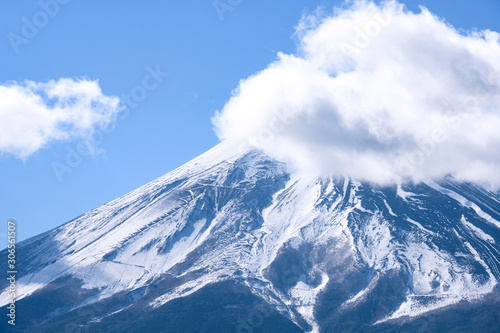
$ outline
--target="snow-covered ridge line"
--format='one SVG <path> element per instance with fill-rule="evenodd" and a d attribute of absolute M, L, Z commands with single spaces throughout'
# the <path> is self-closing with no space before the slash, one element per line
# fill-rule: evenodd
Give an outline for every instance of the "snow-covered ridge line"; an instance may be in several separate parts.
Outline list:
<path fill-rule="evenodd" d="M 312 177 L 288 171 L 284 164 L 252 149 L 241 151 L 239 146 L 223 143 L 179 168 L 50 232 L 22 243 L 18 251 L 24 251 L 27 270 L 18 277 L 19 300 L 41 291 L 58 279 L 68 277 L 81 282 L 83 290 L 93 294 L 71 306 L 73 310 L 126 293 L 134 294 L 132 303 L 101 313 L 99 318 L 109 318 L 143 303 L 151 311 L 183 296 L 187 299 L 208 285 L 224 281 L 235 281 L 305 330 L 321 331 L 325 325 L 324 318 L 316 316 L 319 310 L 340 321 L 346 313 L 365 308 L 367 302 L 381 302 L 380 309 L 394 309 L 385 313 L 374 312 L 367 325 L 425 313 L 465 300 L 479 299 L 491 292 L 500 277 L 499 222 L 479 208 L 481 202 L 474 202 L 435 183 L 397 185 L 383 188 L 342 177 Z M 0 306 L 8 303 L 7 290 L 3 289 L 0 295 Z M 489 205 L 499 200 L 485 190 L 479 194 L 490 197 Z"/>

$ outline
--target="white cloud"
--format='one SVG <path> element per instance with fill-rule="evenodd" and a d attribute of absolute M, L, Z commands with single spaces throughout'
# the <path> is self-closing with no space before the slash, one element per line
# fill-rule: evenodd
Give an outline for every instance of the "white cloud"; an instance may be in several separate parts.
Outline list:
<path fill-rule="evenodd" d="M 121 110 L 120 102 L 117 97 L 103 95 L 98 82 L 84 79 L 78 80 L 63 78 L 56 81 L 51 81 L 44 83 L 29 81 L 23 83 L 11 82 L 4 84 L 0 84 L 0 152 L 6 153 L 22 159 L 27 157 L 51 142 L 89 137 L 97 126 L 108 126 L 114 121 L 116 113 Z"/>
<path fill-rule="evenodd" d="M 412 13 L 396 1 L 378 5 L 370 2 L 358 1 L 343 9 L 336 9 L 332 15 L 312 15 L 304 17 L 297 27 L 298 53 L 293 55 L 278 54 L 278 59 L 262 71 L 242 81 L 227 104 L 212 119 L 219 139 L 244 141 L 262 149 L 271 156 L 290 163 L 293 167 L 312 172 L 347 175 L 362 180 L 385 184 L 410 178 L 414 181 L 451 175 L 461 180 L 500 185 L 500 34 L 490 31 L 460 32 L 424 8 L 418 13 Z"/>

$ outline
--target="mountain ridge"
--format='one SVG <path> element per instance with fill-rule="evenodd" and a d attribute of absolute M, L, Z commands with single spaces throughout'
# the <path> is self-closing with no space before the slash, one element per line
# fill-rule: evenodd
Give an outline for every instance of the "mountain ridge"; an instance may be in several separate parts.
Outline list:
<path fill-rule="evenodd" d="M 305 331 L 324 332 L 346 324 L 352 332 L 417 321 L 437 311 L 467 304 L 480 304 L 485 299 L 496 300 L 500 275 L 500 196 L 476 185 L 445 180 L 389 186 L 378 186 L 343 177 L 310 177 L 289 171 L 284 163 L 273 160 L 258 151 L 223 142 L 211 150 L 167 174 L 123 196 L 97 208 L 57 228 L 18 244 L 19 268 L 18 289 L 19 303 L 28 308 L 37 302 L 46 303 L 55 293 L 67 296 L 25 322 L 23 329 L 36 331 L 70 327 L 81 332 L 120 331 L 117 318 L 135 318 L 126 325 L 146 325 L 152 313 L 169 307 L 172 301 L 189 300 L 209 312 L 198 299 L 212 298 L 228 289 L 240 302 L 229 306 L 236 309 L 232 323 L 233 331 L 247 327 L 265 332 L 266 328 L 282 326 Z M 265 325 L 248 326 L 249 319 L 235 320 L 255 304 L 268 310 L 258 313 L 272 313 L 272 320 Z M 5 305 L 7 301 L 4 281 L 1 285 L 0 305 Z M 348 324 L 348 317 L 360 319 L 357 323 Z M 130 309 L 142 315 L 133 317 Z M 227 310 L 221 302 L 221 313 Z"/>

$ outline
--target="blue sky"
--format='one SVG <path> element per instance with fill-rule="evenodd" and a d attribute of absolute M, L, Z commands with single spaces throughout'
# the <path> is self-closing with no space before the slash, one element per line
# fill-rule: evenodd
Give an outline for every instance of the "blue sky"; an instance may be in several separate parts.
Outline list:
<path fill-rule="evenodd" d="M 15 51 L 8 37 L 11 32 L 22 35 L 23 17 L 30 21 L 43 9 L 38 1 L 6 2 L 0 14 L 0 56 L 1 61 L 0 82 L 32 80 L 40 83 L 65 77 L 97 79 L 104 94 L 123 97 L 142 85 L 146 75 L 157 68 L 169 74 L 124 116 L 119 117 L 113 129 L 103 135 L 97 147 L 103 151 L 93 156 L 83 157 L 72 170 L 58 177 L 53 168 L 54 163 L 65 163 L 69 151 L 75 150 L 79 140 L 52 143 L 23 160 L 5 153 L 0 156 L 0 221 L 12 219 L 18 222 L 18 241 L 55 227 L 150 181 L 185 163 L 218 143 L 210 119 L 227 101 L 240 80 L 264 68 L 275 59 L 277 52 L 294 53 L 293 30 L 304 12 L 310 12 L 320 5 L 330 9 L 341 1 L 247 1 L 220 1 L 232 8 L 220 16 L 211 1 L 188 2 L 184 1 L 129 1 L 113 2 L 73 0 L 59 6 L 58 11 Z M 500 1 L 489 0 L 469 1 L 408 1 L 403 2 L 412 10 L 418 11 L 418 4 L 423 5 L 458 28 L 468 29 L 475 28 L 500 31 Z M 5 233 L 0 228 L 0 246 L 6 246 Z"/>

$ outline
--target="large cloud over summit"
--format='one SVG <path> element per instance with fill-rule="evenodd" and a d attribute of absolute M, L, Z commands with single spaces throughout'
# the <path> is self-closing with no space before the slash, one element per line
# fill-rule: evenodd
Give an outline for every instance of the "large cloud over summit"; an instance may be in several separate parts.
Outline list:
<path fill-rule="evenodd" d="M 271 156 L 289 163 L 292 167 L 315 173 L 342 174 L 356 178 L 385 184 L 410 178 L 415 181 L 451 175 L 461 180 L 500 185 L 500 38 L 498 33 L 490 31 L 461 32 L 423 8 L 419 14 L 410 12 L 397 2 L 389 2 L 379 5 L 359 0 L 346 8 L 335 10 L 332 15 L 315 14 L 303 17 L 297 28 L 298 52 L 291 55 L 279 54 L 278 59 L 262 71 L 242 81 L 227 104 L 213 119 L 219 139 L 243 141 L 262 149 Z"/>

